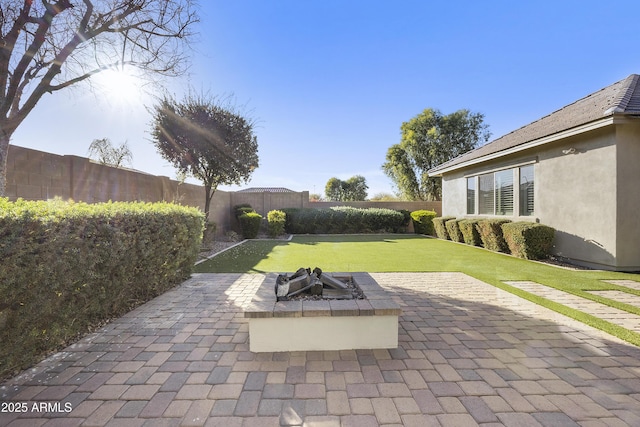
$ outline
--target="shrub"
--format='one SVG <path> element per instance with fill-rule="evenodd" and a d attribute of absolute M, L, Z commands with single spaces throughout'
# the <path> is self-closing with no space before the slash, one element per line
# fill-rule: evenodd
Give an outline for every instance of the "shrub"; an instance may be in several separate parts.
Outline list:
<path fill-rule="evenodd" d="M 412 220 L 410 211 L 405 209 L 399 209 L 398 212 L 400 212 L 403 216 L 402 226 L 398 228 L 397 232 L 406 232 Z"/>
<path fill-rule="evenodd" d="M 498 252 L 508 252 L 508 247 L 503 237 L 502 230 L 502 225 L 511 221 L 507 219 L 485 219 L 478 221 L 477 228 L 481 238 L 484 247 L 487 249 Z"/>
<path fill-rule="evenodd" d="M 446 221 L 445 225 L 448 234 L 451 240 L 455 242 L 462 243 L 464 240 L 458 224 L 460 220 L 456 219 L 451 219 Z"/>
<path fill-rule="evenodd" d="M 311 208 L 301 209 L 283 209 L 286 215 L 285 226 L 286 232 L 294 234 L 311 234 L 330 233 L 334 234 L 347 233 L 386 232 L 392 232 L 402 227 L 403 214 L 395 210 L 376 208 L 366 209 L 342 206 L 325 209 L 315 209 Z"/>
<path fill-rule="evenodd" d="M 551 227 L 536 223 L 526 222 L 515 222 L 502 224 L 503 236 L 512 254 L 520 258 L 529 259 L 542 259 L 548 257 L 553 246 L 555 230 Z"/>
<path fill-rule="evenodd" d="M 445 225 L 446 221 L 453 219 L 456 217 L 446 216 L 448 217 L 440 217 L 434 218 L 432 222 L 433 222 L 435 233 L 438 238 L 446 240 L 450 240 L 450 238 Z"/>
<path fill-rule="evenodd" d="M 464 219 L 458 222 L 458 226 L 463 237 L 464 243 L 475 246 L 481 246 L 482 242 L 477 228 L 477 224 L 479 221 L 479 219 Z"/>
<path fill-rule="evenodd" d="M 241 214 L 238 219 L 239 219 L 242 235 L 244 239 L 252 239 L 256 238 L 260 229 L 261 222 L 262 220 L 262 216 L 256 212 L 252 211 Z"/>
<path fill-rule="evenodd" d="M 238 204 L 233 207 L 233 213 L 236 219 L 239 219 L 240 215 L 247 213 L 254 212 L 256 211 L 252 208 L 250 204 Z"/>
<path fill-rule="evenodd" d="M 276 237 L 284 234 L 285 229 L 286 215 L 284 211 L 278 210 L 273 210 L 268 212 L 267 216 L 268 224 L 268 232 L 271 237 Z"/>
<path fill-rule="evenodd" d="M 411 217 L 413 221 L 415 233 L 418 234 L 422 234 L 433 235 L 434 233 L 433 219 L 436 215 L 436 211 L 422 210 L 419 210 L 411 212 Z"/>
<path fill-rule="evenodd" d="M 35 363 L 38 358 L 67 344 L 70 340 L 160 294 L 190 276 L 200 248 L 204 224 L 204 215 L 196 209 L 165 203 L 110 203 L 96 204 L 18 200 L 14 203 L 0 197 L 0 348 L 0 378 Z"/>

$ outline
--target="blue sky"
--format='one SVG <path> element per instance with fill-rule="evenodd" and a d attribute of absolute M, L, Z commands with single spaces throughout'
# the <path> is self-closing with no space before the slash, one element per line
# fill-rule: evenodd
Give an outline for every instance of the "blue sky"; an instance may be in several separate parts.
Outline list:
<path fill-rule="evenodd" d="M 525 2 L 503 1 L 268 1 L 253 0 L 223 1 L 202 1 L 198 42 L 193 44 L 193 62 L 189 77 L 168 81 L 168 90 L 180 99 L 189 86 L 221 95 L 231 94 L 257 121 L 260 165 L 246 186 L 283 186 L 294 190 L 321 193 L 330 177 L 345 179 L 357 174 L 365 176 L 370 194 L 393 191 L 392 183 L 381 171 L 387 149 L 400 141 L 400 125 L 429 106 L 446 114 L 464 108 L 483 113 L 494 139 L 529 123 L 557 109 L 640 70 L 638 21 L 640 2 L 623 0 L 608 4 L 598 1 L 547 1 Z M 14 135 L 12 144 L 60 154 L 86 155 L 92 139 L 107 137 L 117 145 L 126 140 L 133 152 L 133 167 L 149 173 L 175 177 L 175 170 L 157 154 L 149 139 L 150 116 L 145 108 L 153 99 L 132 89 L 123 97 L 101 89 L 91 91 L 85 86 L 45 97 Z"/>

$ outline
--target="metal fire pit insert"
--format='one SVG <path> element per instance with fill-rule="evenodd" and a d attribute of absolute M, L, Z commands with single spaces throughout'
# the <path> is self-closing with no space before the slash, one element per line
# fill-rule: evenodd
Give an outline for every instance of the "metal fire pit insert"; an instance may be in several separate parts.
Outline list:
<path fill-rule="evenodd" d="M 310 268 L 300 268 L 293 275 L 279 274 L 275 282 L 275 292 L 277 301 L 303 300 L 344 299 L 364 299 L 364 295 L 356 283 L 350 276 L 344 277 L 333 276 L 323 272 L 320 268 L 316 267 L 312 272 Z"/>
<path fill-rule="evenodd" d="M 394 348 L 398 347 L 398 317 L 401 313 L 400 307 L 384 289 L 367 273 L 333 273 L 329 276 L 344 282 L 353 281 L 363 294 L 364 299 L 296 299 L 296 295 L 288 301 L 278 301 L 274 291 L 274 284 L 278 279 L 278 274 L 267 274 L 262 284 L 244 311 L 244 316 L 249 321 L 249 344 L 251 352 L 301 351 Z"/>

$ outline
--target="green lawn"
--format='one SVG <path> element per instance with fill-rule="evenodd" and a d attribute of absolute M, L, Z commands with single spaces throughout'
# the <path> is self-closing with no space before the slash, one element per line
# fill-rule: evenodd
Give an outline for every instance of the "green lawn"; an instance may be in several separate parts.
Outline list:
<path fill-rule="evenodd" d="M 565 269 L 512 257 L 461 244 L 414 235 L 336 235 L 332 236 L 296 236 L 290 241 L 255 240 L 249 241 L 196 266 L 195 272 L 243 272 L 254 273 L 277 272 L 282 273 L 295 271 L 300 267 L 319 267 L 325 271 L 410 272 L 461 272 L 606 331 L 640 346 L 640 335 L 586 314 L 506 285 L 503 281 L 519 281 L 530 280 L 640 315 L 640 308 L 604 298 L 585 292 L 591 290 L 619 290 L 640 296 L 640 291 L 603 282 L 604 279 L 627 279 L 640 281 L 640 274 Z"/>

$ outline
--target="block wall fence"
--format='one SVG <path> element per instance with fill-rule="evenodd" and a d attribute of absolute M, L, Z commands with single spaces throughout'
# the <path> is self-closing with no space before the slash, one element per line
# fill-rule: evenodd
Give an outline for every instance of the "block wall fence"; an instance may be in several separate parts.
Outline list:
<path fill-rule="evenodd" d="M 30 200 L 47 200 L 57 197 L 90 203 L 113 201 L 175 202 L 204 209 L 205 190 L 203 186 L 179 182 L 164 176 L 157 176 L 134 170 L 101 165 L 87 158 L 71 155 L 59 155 L 26 148 L 10 144 L 7 162 L 7 188 L 6 195 L 11 201 L 19 198 Z M 258 192 L 228 192 L 217 190 L 212 198 L 209 219 L 216 222 L 218 235 L 222 235 L 235 226 L 232 220 L 232 207 L 239 204 L 248 203 L 259 213 L 265 217 L 269 210 L 287 208 L 327 208 L 332 206 L 377 207 L 412 210 L 423 209 L 435 210 L 441 216 L 441 202 L 309 202 L 309 191 L 284 193 Z"/>

